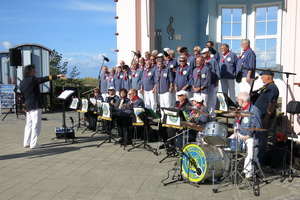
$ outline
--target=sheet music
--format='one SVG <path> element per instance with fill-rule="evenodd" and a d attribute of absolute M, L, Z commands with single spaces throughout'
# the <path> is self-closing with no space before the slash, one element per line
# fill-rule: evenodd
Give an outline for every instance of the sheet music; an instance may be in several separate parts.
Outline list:
<path fill-rule="evenodd" d="M 95 105 L 96 103 L 96 99 L 95 98 L 91 98 L 89 99 L 91 103 Z"/>
<path fill-rule="evenodd" d="M 64 99 L 64 100 L 68 98 L 68 97 L 76 91 L 73 90 L 66 90 L 62 92 L 58 97 L 60 99 Z"/>

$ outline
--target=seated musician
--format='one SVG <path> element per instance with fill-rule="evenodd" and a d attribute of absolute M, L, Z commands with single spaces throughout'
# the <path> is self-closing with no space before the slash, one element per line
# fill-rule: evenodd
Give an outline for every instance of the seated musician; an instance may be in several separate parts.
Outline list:
<path fill-rule="evenodd" d="M 118 131 L 119 135 L 121 138 L 119 142 L 125 145 L 131 144 L 131 135 L 129 131 L 129 128 L 132 123 L 132 116 L 134 113 L 134 109 L 132 108 L 145 108 L 145 104 L 144 104 L 143 100 L 138 97 L 138 93 L 136 89 L 130 89 L 128 93 L 130 101 L 118 108 L 118 117 L 117 121 Z"/>
<path fill-rule="evenodd" d="M 113 113 L 115 104 L 119 98 L 120 97 L 116 95 L 116 91 L 114 87 L 109 87 L 108 90 L 108 95 L 105 100 L 106 103 L 109 103 L 110 107 L 111 113 Z M 103 127 L 102 131 L 103 133 L 107 133 L 109 134 L 112 128 L 112 125 L 113 121 L 104 120 L 103 123 Z"/>
<path fill-rule="evenodd" d="M 252 169 L 251 159 L 252 160 L 253 158 L 256 162 L 258 160 L 257 156 L 257 152 L 258 152 L 257 148 L 254 148 L 254 144 L 257 144 L 257 140 L 253 138 L 254 134 L 258 134 L 260 132 L 247 130 L 245 128 L 255 127 L 258 128 L 262 128 L 262 126 L 259 109 L 251 103 L 249 94 L 245 92 L 241 92 L 238 96 L 237 100 L 240 107 L 242 107 L 242 110 L 247 112 L 251 112 L 252 114 L 251 116 L 245 117 L 237 117 L 235 118 L 234 129 L 234 134 L 228 138 L 233 138 L 237 139 L 242 140 L 245 142 L 247 151 L 247 155 L 245 159 L 243 173 L 245 173 L 245 178 L 250 178 L 254 169 Z"/>
<path fill-rule="evenodd" d="M 116 111 L 123 106 L 124 106 L 125 103 L 125 105 L 131 100 L 127 98 L 128 91 L 124 88 L 121 88 L 120 91 L 120 97 L 116 102 L 114 106 L 115 111 Z"/>
<path fill-rule="evenodd" d="M 176 93 L 178 100 L 177 102 L 176 100 L 174 107 L 180 110 L 185 112 L 187 115 L 192 111 L 187 107 L 192 105 L 188 99 L 187 96 L 187 91 L 181 90 L 177 92 Z M 173 128 L 169 127 L 171 128 L 167 128 L 167 134 L 168 138 L 171 138 L 175 136 L 177 130 Z M 170 144 L 171 146 L 169 149 L 169 151 L 173 150 L 174 146 L 174 140 L 172 140 L 167 143 L 167 146 L 168 148 Z M 164 131 L 160 131 L 162 132 L 163 141 L 165 142 L 166 140 L 165 136 Z"/>
<path fill-rule="evenodd" d="M 178 101 L 175 102 L 175 108 L 177 108 L 181 110 L 181 111 L 185 111 L 187 115 L 188 114 L 191 112 L 189 108 L 186 107 L 188 106 L 192 106 L 192 105 L 189 101 L 187 97 L 188 94 L 187 91 L 182 90 L 176 93 L 176 94 L 178 98 Z"/>
<path fill-rule="evenodd" d="M 199 125 L 204 127 L 206 123 L 207 123 L 209 119 L 207 115 L 203 114 L 193 110 L 193 112 L 192 110 L 188 116 L 189 120 L 189 121 L 195 123 L 195 125 Z M 189 100 L 191 100 L 193 104 L 193 107 L 202 111 L 208 114 L 209 112 L 207 108 L 203 103 L 204 103 L 204 99 L 203 98 L 200 94 L 196 93 L 195 93 L 193 97 Z M 185 142 L 195 142 L 198 131 L 191 129 L 188 132 L 188 140 Z M 183 147 L 183 136 L 181 135 L 179 136 L 178 137 L 178 147 L 181 148 Z"/>
<path fill-rule="evenodd" d="M 95 95 L 91 98 L 90 98 L 88 110 L 88 112 L 84 113 L 85 118 L 86 117 L 89 124 L 88 127 L 89 130 L 95 131 L 96 129 L 97 120 L 98 114 L 93 113 L 97 110 L 97 100 L 99 100 L 103 101 L 103 99 L 102 97 L 99 89 L 94 89 L 93 94 Z"/>
<path fill-rule="evenodd" d="M 130 100 L 131 99 L 127 98 L 128 91 L 124 88 L 121 88 L 120 91 L 120 97 L 116 102 L 114 106 L 113 117 L 114 118 L 117 120 L 117 127 L 119 127 L 118 115 L 119 115 L 118 111 L 120 107 L 121 108 L 124 107 Z M 118 129 L 118 134 L 121 138 L 118 142 L 121 143 L 125 142 L 124 141 L 121 134 L 122 132 L 121 133 Z"/>

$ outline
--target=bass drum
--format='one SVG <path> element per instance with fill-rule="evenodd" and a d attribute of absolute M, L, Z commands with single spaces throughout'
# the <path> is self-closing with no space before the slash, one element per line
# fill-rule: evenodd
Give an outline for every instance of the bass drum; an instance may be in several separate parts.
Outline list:
<path fill-rule="evenodd" d="M 182 164 L 182 172 L 184 177 L 190 181 L 196 183 L 212 178 L 212 170 L 214 167 L 214 178 L 217 178 L 223 176 L 225 172 L 228 172 L 229 166 L 229 158 L 227 154 L 221 148 L 214 146 L 205 145 L 203 146 L 199 146 L 195 144 L 190 144 L 183 147 Z"/>

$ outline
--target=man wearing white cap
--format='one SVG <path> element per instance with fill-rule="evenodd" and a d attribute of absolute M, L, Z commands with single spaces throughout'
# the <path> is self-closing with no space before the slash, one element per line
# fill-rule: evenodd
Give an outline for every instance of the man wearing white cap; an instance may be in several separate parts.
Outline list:
<path fill-rule="evenodd" d="M 213 114 L 215 109 L 216 101 L 216 92 L 218 91 L 218 87 L 220 76 L 220 71 L 219 66 L 217 60 L 213 57 L 210 56 L 211 54 L 208 48 L 204 48 L 201 52 L 203 56 L 205 59 L 205 65 L 210 68 L 211 74 L 211 83 L 208 89 L 208 102 L 207 107 L 211 115 L 212 114 Z"/>
<path fill-rule="evenodd" d="M 190 121 L 196 123 L 196 124 L 204 127 L 206 123 L 207 123 L 209 119 L 207 115 L 201 114 L 195 111 L 192 111 L 188 116 Z M 194 95 L 190 100 L 192 101 L 193 107 L 198 109 L 204 112 L 204 113 L 208 113 L 208 109 L 207 108 L 203 103 L 204 100 L 200 94 L 194 94 Z M 196 139 L 197 131 L 193 130 L 189 130 L 188 137 L 187 141 L 184 142 L 194 142 Z M 178 138 L 178 147 L 181 148 L 183 147 L 183 138 L 181 134 Z"/>
<path fill-rule="evenodd" d="M 111 112 L 113 111 L 114 106 L 116 102 L 119 98 L 120 97 L 116 95 L 116 91 L 114 87 L 109 87 L 108 90 L 108 95 L 105 100 L 106 103 L 109 103 Z M 104 120 L 103 123 L 103 127 L 102 132 L 105 133 L 110 133 L 112 126 L 112 121 L 110 121 Z"/>

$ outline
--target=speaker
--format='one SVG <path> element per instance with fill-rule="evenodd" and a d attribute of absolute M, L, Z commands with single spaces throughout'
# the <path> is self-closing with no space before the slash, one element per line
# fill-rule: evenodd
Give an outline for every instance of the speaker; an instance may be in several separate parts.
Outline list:
<path fill-rule="evenodd" d="M 300 102 L 298 101 L 291 101 L 287 104 L 287 108 L 286 112 L 288 113 L 295 114 L 299 114 L 300 112 Z"/>
<path fill-rule="evenodd" d="M 20 49 L 16 49 L 10 48 L 12 49 L 9 49 L 10 62 L 10 66 L 21 66 L 22 64 L 21 50 Z"/>

